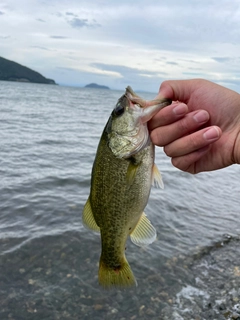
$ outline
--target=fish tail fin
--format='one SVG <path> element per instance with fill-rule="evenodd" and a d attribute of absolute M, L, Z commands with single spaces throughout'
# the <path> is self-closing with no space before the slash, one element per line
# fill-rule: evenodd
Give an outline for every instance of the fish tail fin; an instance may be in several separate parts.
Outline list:
<path fill-rule="evenodd" d="M 114 268 L 112 268 L 106 265 L 101 256 L 99 266 L 99 271 L 98 275 L 99 279 L 99 284 L 105 288 L 105 289 L 116 288 L 123 287 L 121 288 L 137 285 L 137 283 L 134 276 L 129 264 L 126 259 L 125 256 L 122 260 L 122 261 L 120 265 Z"/>

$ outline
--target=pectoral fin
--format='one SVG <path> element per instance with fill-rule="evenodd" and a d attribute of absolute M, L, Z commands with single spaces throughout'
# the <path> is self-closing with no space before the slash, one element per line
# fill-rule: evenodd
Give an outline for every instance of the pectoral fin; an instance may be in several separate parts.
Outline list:
<path fill-rule="evenodd" d="M 84 207 L 82 219 L 82 221 L 85 227 L 87 227 L 97 232 L 100 232 L 100 229 L 97 224 L 95 220 L 93 215 L 91 206 L 90 201 L 89 199 L 88 199 Z"/>
<path fill-rule="evenodd" d="M 156 165 L 157 164 L 154 164 L 152 170 L 152 185 L 158 187 L 162 188 L 163 190 L 164 186 L 161 174 L 158 169 Z"/>
<path fill-rule="evenodd" d="M 137 171 L 138 167 L 138 164 L 133 163 L 135 162 L 130 161 L 128 166 L 127 173 L 126 177 L 127 181 L 128 184 L 131 185 L 136 176 Z"/>
<path fill-rule="evenodd" d="M 155 228 L 154 228 L 144 212 L 143 212 L 141 217 L 138 223 L 135 228 L 130 235 L 130 237 L 133 243 L 139 246 L 145 246 L 150 244 L 156 240 L 156 232 Z"/>

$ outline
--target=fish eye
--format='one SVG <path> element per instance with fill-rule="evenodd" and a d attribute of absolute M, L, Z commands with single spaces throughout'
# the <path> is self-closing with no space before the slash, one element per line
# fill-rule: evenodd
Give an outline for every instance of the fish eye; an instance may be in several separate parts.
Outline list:
<path fill-rule="evenodd" d="M 118 102 L 116 105 L 115 109 L 114 107 L 114 114 L 117 116 L 119 116 L 123 114 L 125 109 L 123 108 L 125 107 L 123 107 L 121 102 Z"/>

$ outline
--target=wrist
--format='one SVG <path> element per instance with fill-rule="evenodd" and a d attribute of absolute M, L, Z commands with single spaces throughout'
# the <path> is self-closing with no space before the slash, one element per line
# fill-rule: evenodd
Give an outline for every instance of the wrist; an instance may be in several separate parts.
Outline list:
<path fill-rule="evenodd" d="M 238 164 L 240 164 L 240 94 L 237 94 L 235 104 L 237 108 L 236 117 L 236 123 L 235 127 L 237 130 L 236 137 L 234 142 L 233 153 L 233 163 Z"/>

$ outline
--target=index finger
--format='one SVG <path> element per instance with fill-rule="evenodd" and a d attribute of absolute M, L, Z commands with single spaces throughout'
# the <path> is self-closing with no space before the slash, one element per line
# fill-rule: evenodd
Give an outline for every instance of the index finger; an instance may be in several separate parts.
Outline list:
<path fill-rule="evenodd" d="M 163 96 L 167 98 L 169 98 L 176 101 L 177 100 L 183 102 L 187 104 L 190 98 L 192 93 L 198 85 L 201 80 L 199 79 L 193 79 L 191 80 L 169 80 L 162 82 L 159 92 L 158 96 Z"/>

